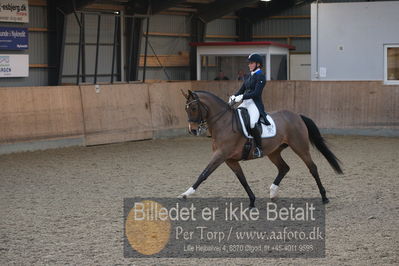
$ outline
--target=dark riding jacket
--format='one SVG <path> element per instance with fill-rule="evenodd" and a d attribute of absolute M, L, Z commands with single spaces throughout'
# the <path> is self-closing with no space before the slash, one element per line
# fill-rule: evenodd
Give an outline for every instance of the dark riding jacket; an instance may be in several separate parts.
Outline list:
<path fill-rule="evenodd" d="M 253 75 L 249 75 L 244 81 L 243 85 L 242 86 L 238 91 L 238 92 L 233 95 L 237 96 L 243 94 L 243 100 L 248 99 L 253 99 L 259 111 L 261 116 L 266 120 L 266 114 L 264 110 L 264 104 L 263 106 L 262 96 L 263 88 L 265 87 L 266 83 L 266 79 L 264 74 L 261 69 L 257 71 Z"/>

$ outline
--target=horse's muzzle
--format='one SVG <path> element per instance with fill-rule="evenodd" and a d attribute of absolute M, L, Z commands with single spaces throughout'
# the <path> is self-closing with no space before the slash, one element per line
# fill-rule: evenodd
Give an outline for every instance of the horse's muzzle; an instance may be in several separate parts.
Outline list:
<path fill-rule="evenodd" d="M 192 127 L 191 123 L 189 123 L 189 127 L 188 128 L 189 134 L 196 136 L 200 136 L 205 134 L 207 131 L 207 126 L 205 124 L 201 124 L 199 125 L 195 128 Z"/>
<path fill-rule="evenodd" d="M 188 128 L 189 135 L 190 134 L 196 136 L 197 136 L 198 132 L 198 130 L 193 128 L 192 127 L 191 123 L 189 123 Z"/>
<path fill-rule="evenodd" d="M 194 129 L 190 130 L 189 129 L 189 134 L 196 136 L 198 136 L 198 131 Z"/>

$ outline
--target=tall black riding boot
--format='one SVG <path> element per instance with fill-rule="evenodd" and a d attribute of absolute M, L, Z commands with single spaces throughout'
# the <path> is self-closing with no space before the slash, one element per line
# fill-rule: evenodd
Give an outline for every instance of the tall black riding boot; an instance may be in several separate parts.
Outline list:
<path fill-rule="evenodd" d="M 251 135 L 253 136 L 256 146 L 254 150 L 254 154 L 253 154 L 255 158 L 258 158 L 263 157 L 262 145 L 262 141 L 260 133 L 256 126 L 252 129 L 251 130 Z"/>
<path fill-rule="evenodd" d="M 267 116 L 263 116 L 262 115 L 261 120 L 266 126 L 270 126 L 271 125 L 267 118 Z"/>

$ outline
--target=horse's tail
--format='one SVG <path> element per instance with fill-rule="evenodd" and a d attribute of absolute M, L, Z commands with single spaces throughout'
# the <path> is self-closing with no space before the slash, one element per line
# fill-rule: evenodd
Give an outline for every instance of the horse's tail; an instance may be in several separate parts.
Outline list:
<path fill-rule="evenodd" d="M 341 174 L 343 174 L 340 164 L 341 163 L 333 153 L 328 147 L 326 143 L 324 138 L 322 137 L 318 128 L 314 121 L 307 117 L 302 115 L 300 115 L 306 126 L 308 130 L 309 139 L 313 146 L 314 146 L 322 153 L 336 173 Z"/>

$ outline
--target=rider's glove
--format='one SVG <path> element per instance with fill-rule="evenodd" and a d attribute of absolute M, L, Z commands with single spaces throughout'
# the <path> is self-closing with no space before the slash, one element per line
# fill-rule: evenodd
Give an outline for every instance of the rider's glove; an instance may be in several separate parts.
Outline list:
<path fill-rule="evenodd" d="M 235 102 L 239 102 L 242 101 L 243 97 L 243 94 L 240 95 L 236 96 L 235 97 Z"/>
<path fill-rule="evenodd" d="M 227 103 L 231 104 L 235 102 L 235 100 L 236 96 L 234 95 L 232 95 L 231 97 L 230 95 L 229 102 Z"/>

